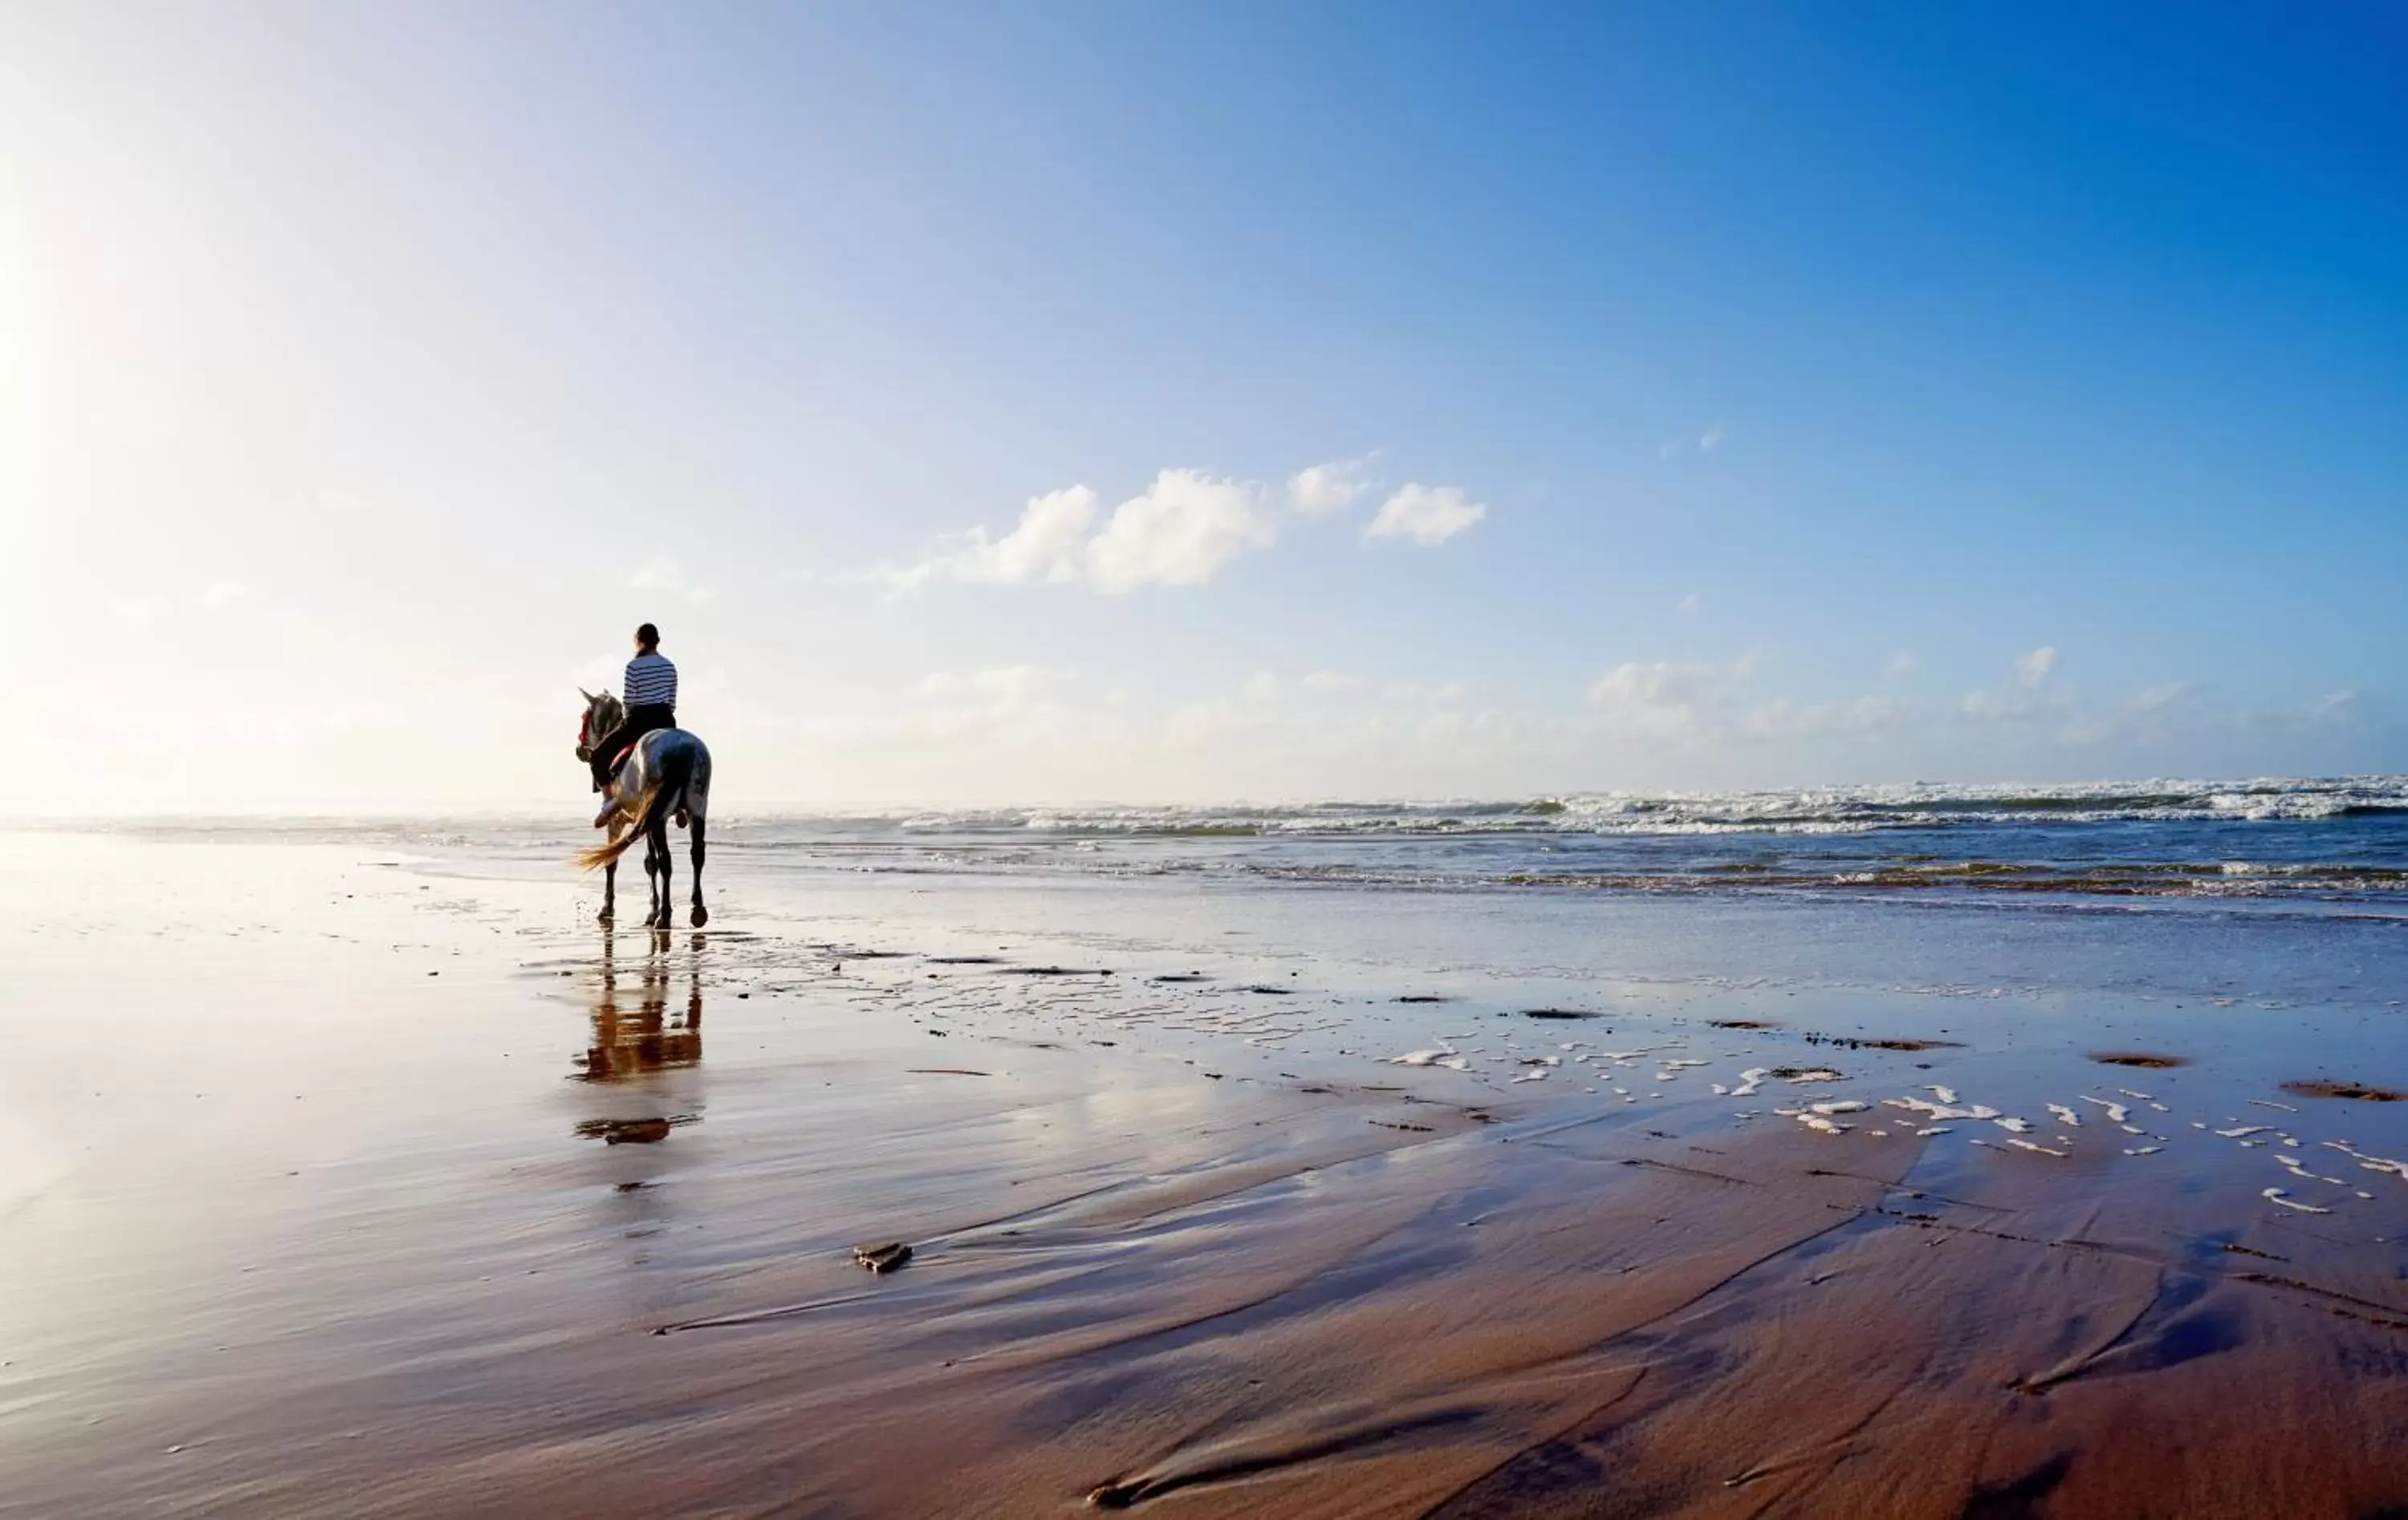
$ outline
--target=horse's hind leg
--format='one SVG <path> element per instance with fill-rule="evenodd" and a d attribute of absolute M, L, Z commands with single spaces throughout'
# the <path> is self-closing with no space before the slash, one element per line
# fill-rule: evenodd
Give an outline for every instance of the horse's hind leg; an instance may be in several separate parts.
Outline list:
<path fill-rule="evenodd" d="M 704 903 L 701 882 L 706 852 L 706 822 L 703 816 L 696 814 L 689 819 L 692 835 L 691 861 L 694 876 L 692 897 L 691 925 L 698 929 L 708 924 L 710 915 Z"/>
<path fill-rule="evenodd" d="M 598 917 L 598 922 L 603 925 L 608 926 L 614 923 L 615 915 L 615 880 L 618 862 L 614 859 L 607 864 L 605 874 L 605 900 Z"/>
<path fill-rule="evenodd" d="M 673 856 L 667 837 L 667 824 L 665 816 L 656 816 L 650 833 L 652 853 L 658 858 L 659 868 L 657 905 L 653 922 L 658 930 L 666 931 L 669 927 L 670 906 L 673 901 Z"/>
<path fill-rule="evenodd" d="M 657 851 L 648 836 L 646 842 L 644 864 L 647 875 L 651 902 L 644 923 L 647 927 L 656 926 L 661 919 L 663 896 L 659 876 L 660 863 Z"/>

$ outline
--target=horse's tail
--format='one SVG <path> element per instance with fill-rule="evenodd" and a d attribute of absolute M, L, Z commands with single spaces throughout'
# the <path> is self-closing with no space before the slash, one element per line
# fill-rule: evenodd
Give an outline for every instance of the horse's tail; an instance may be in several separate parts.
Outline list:
<path fill-rule="evenodd" d="M 619 858 L 664 815 L 680 805 L 692 780 L 695 757 L 690 744 L 666 747 L 661 755 L 659 769 L 636 802 L 624 829 L 616 831 L 609 842 L 584 850 L 576 856 L 577 864 L 589 870 L 609 864 Z"/>

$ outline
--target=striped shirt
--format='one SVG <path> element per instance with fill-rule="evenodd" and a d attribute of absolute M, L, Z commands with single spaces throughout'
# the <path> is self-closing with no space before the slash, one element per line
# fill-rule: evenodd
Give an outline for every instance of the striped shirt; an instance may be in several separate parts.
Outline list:
<path fill-rule="evenodd" d="M 677 674 L 675 665 L 664 656 L 654 652 L 637 655 L 625 667 L 624 684 L 624 700 L 628 707 L 648 706 L 675 706 L 677 692 Z"/>

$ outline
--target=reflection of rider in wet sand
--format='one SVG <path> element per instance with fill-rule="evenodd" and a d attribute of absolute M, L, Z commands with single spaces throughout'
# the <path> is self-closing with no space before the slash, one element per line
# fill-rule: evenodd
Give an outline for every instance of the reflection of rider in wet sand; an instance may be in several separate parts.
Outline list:
<path fill-rule="evenodd" d="M 611 1082 L 656 1070 L 697 1065 L 701 1059 L 700 936 L 696 936 L 689 975 L 689 989 L 681 1019 L 672 1022 L 666 1013 L 672 971 L 666 956 L 648 955 L 641 966 L 638 1011 L 631 1016 L 623 1014 L 617 999 L 617 977 L 611 938 L 603 937 L 601 992 L 593 1011 L 593 1042 L 583 1061 L 586 1081 Z"/>

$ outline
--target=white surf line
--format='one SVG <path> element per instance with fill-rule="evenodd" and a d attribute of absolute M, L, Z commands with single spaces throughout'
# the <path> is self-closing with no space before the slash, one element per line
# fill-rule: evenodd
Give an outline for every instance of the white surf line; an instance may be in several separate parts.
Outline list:
<path fill-rule="evenodd" d="M 2144 1155 L 2157 1154 L 2162 1150 L 2161 1146 L 2153 1144 L 2143 1146 L 2125 1148 L 2123 1154 L 2129 1155 Z"/>
<path fill-rule="evenodd" d="M 1845 1080 L 1838 1070 L 1823 1068 L 1800 1069 L 1794 1075 L 1782 1079 L 1793 1083 L 1833 1083 Z"/>
<path fill-rule="evenodd" d="M 1541 1068 L 1512 1078 L 1512 1083 L 1519 1083 L 1543 1081 L 1549 1074 L 1548 1068 Z"/>
<path fill-rule="evenodd" d="M 1729 1095 L 1736 1097 L 1745 1097 L 1754 1096 L 1758 1092 L 1763 1082 L 1770 1074 L 1770 1068 L 1758 1067 L 1746 1069 L 1742 1072 L 1740 1084 L 1733 1089 Z"/>
<path fill-rule="evenodd" d="M 2330 1183 L 2339 1187 L 2349 1185 L 2343 1179 L 2325 1176 L 2312 1171 L 2295 1157 L 2277 1152 L 2272 1158 L 2297 1177 Z"/>
<path fill-rule="evenodd" d="M 2099 1106 L 2104 1110 L 2108 1120 L 2120 1126 L 2127 1125 L 2129 1117 L 2129 1109 L 2125 1105 L 2088 1095 L 2082 1095 L 2082 1100 Z"/>
<path fill-rule="evenodd" d="M 2322 1143 L 2328 1148 L 2333 1149 L 2350 1156 L 2364 1169 L 2393 1174 L 2408 1182 L 2408 1162 L 2372 1155 L 2358 1151 L 2347 1140 L 2329 1140 Z"/>
<path fill-rule="evenodd" d="M 2000 1116 L 2000 1111 L 1979 1104 L 1960 1107 L 1911 1097 L 1884 1098 L 1884 1105 L 1925 1115 L 1928 1121 L 1936 1122 L 1960 1119 L 1982 1120 L 1994 1120 Z"/>
<path fill-rule="evenodd" d="M 2289 1112 L 2296 1113 L 2300 1111 L 2295 1106 L 2255 1097 L 2244 1100 L 2251 1104 Z"/>
<path fill-rule="evenodd" d="M 1459 1056 L 1460 1053 L 1453 1046 L 1442 1042 L 1438 1047 L 1413 1051 L 1397 1056 L 1384 1058 L 1385 1063 L 1412 1067 L 1427 1067 L 1438 1063 L 1444 1058 Z"/>
<path fill-rule="evenodd" d="M 2296 1211 L 2315 1214 L 2329 1214 L 2333 1212 L 2330 1208 L 2314 1206 L 2293 1200 L 2287 1197 L 2284 1189 L 2277 1187 L 2267 1187 L 2260 1195 L 2268 1200 Z"/>
<path fill-rule="evenodd" d="M 2152 1100 L 2152 1095 L 2130 1089 L 2119 1087 L 2115 1090 L 2119 1095 L 2145 1102 Z"/>
<path fill-rule="evenodd" d="M 2028 1122 L 2018 1117 L 2003 1116 L 1995 1118 L 1990 1121 L 2001 1128 L 2016 1134 L 2028 1133 L 2032 1127 Z"/>
<path fill-rule="evenodd" d="M 2010 1139 L 2005 1144 L 2021 1150 L 2059 1158 L 2065 1158 L 2069 1153 L 2041 1145 L 2035 1142 L 2020 1139 Z"/>
<path fill-rule="evenodd" d="M 1871 1105 L 1862 1100 L 1853 1099 L 1842 1099 L 1816 1102 L 1808 1106 L 1812 1112 L 1828 1116 L 1868 1111 Z"/>
<path fill-rule="evenodd" d="M 2221 1138 L 2239 1140 L 2250 1136 L 2272 1131 L 2272 1126 L 2257 1125 L 2258 1126 L 2242 1126 L 2213 1130 L 2214 1134 Z"/>
<path fill-rule="evenodd" d="M 1959 1097 L 1954 1089 L 1944 1085 L 1933 1084 L 1925 1088 L 1940 1099 L 1941 1103 L 1953 1106 L 1960 1101 Z"/>
<path fill-rule="evenodd" d="M 2056 1103 L 2049 1103 L 2045 1105 L 2050 1113 L 2069 1127 L 2079 1127 L 2081 1120 L 2071 1107 Z"/>

